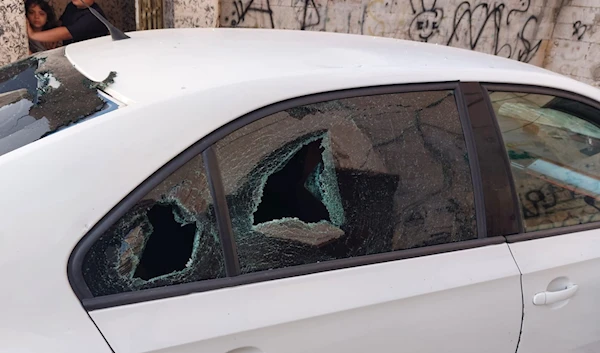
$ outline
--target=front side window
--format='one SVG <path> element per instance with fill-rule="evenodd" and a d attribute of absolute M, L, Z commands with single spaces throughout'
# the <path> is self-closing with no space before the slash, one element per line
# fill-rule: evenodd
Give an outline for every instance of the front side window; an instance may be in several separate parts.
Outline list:
<path fill-rule="evenodd" d="M 577 101 L 548 95 L 494 91 L 489 94 L 499 125 L 510 162 L 526 231 L 534 231 L 600 221 L 600 203 L 596 201 L 600 196 L 600 128 L 597 124 L 600 120 L 600 111 Z"/>
<path fill-rule="evenodd" d="M 213 200 L 210 194 L 202 156 L 198 155 L 181 167 L 149 193 L 104 233 L 88 252 L 84 260 L 83 275 L 87 285 L 94 296 L 99 296 L 211 279 L 225 276 L 223 257 L 216 224 Z"/>
<path fill-rule="evenodd" d="M 465 141 L 452 90 L 429 92 L 392 94 L 343 99 L 296 107 L 266 117 L 251 123 L 227 136 L 215 145 L 236 241 L 242 273 L 252 272 L 454 242 L 477 238 L 472 181 Z"/>

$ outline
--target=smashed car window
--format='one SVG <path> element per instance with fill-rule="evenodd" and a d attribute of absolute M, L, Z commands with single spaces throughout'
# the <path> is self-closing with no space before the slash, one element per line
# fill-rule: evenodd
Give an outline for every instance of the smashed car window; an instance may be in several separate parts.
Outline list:
<path fill-rule="evenodd" d="M 263 118 L 236 131 L 217 143 L 216 148 L 243 273 L 460 241 L 477 238 L 473 191 L 466 147 L 453 92 L 441 91 L 371 96 L 338 100 L 298 107 Z"/>
<path fill-rule="evenodd" d="M 99 296 L 224 277 L 225 273 L 221 248 L 216 223 L 213 202 L 209 190 L 202 157 L 199 155 L 187 163 L 157 186 L 132 208 L 97 241 L 88 252 L 84 261 L 83 274 L 88 287 L 94 296 Z"/>
<path fill-rule="evenodd" d="M 104 82 L 93 82 L 86 78 L 72 66 L 64 54 L 64 47 L 54 50 L 42 52 L 10 65 L 0 68 L 0 155 L 4 154 L 24 146 L 57 131 L 89 118 L 106 113 L 117 108 L 116 104 L 107 96 L 99 93 L 99 89 L 103 89 L 112 82 L 117 73 L 112 73 Z"/>

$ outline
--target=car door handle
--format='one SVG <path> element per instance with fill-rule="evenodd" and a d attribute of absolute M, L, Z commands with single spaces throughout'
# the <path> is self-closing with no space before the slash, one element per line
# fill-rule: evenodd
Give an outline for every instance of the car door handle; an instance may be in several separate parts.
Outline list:
<path fill-rule="evenodd" d="M 545 305 L 552 304 L 569 299 L 576 293 L 578 289 L 578 285 L 575 284 L 570 286 L 563 290 L 551 292 L 548 291 L 535 294 L 533 300 L 534 305 Z"/>

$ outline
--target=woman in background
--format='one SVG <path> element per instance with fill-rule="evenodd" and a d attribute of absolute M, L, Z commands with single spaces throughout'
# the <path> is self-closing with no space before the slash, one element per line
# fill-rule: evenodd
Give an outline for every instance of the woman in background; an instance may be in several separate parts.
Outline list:
<path fill-rule="evenodd" d="M 33 32 L 38 32 L 48 30 L 57 27 L 56 18 L 55 14 L 51 6 L 44 0 L 26 0 L 25 5 L 27 20 L 30 27 Z M 46 50 L 53 49 L 59 46 L 60 42 L 41 42 L 30 39 L 29 40 L 29 50 L 30 54 Z"/>

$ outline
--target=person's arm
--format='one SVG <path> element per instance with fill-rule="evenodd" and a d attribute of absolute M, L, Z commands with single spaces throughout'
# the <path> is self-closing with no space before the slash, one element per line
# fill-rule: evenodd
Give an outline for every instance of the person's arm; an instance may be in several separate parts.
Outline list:
<path fill-rule="evenodd" d="M 72 39 L 72 35 L 67 28 L 63 26 L 48 30 L 44 31 L 36 32 L 33 31 L 28 23 L 27 25 L 28 35 L 30 39 L 41 42 L 56 42 L 61 41 L 68 40 Z"/>
<path fill-rule="evenodd" d="M 47 49 L 45 50 L 51 50 L 59 47 L 60 45 L 61 47 L 61 41 L 56 41 L 58 42 L 42 42 L 43 46 Z"/>

